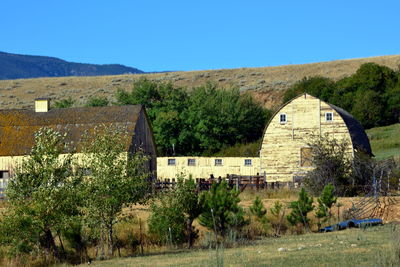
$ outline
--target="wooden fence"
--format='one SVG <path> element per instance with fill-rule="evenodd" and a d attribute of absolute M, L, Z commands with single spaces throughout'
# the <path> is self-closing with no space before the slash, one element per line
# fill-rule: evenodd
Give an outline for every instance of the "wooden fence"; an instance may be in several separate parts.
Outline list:
<path fill-rule="evenodd" d="M 228 175 L 224 178 L 221 177 L 215 178 L 212 175 L 208 178 L 196 178 L 195 180 L 198 190 L 209 190 L 211 186 L 214 182 L 218 183 L 224 180 L 227 182 L 230 188 L 235 188 L 241 191 L 245 190 L 246 188 L 250 188 L 258 190 L 275 189 L 285 188 L 292 189 L 300 187 L 302 185 L 298 182 L 267 182 L 264 176 L 257 175 L 255 176 L 246 176 L 232 175 Z M 172 188 L 176 185 L 176 179 L 172 178 L 173 179 L 157 180 L 155 186 L 157 190 L 160 190 Z"/>

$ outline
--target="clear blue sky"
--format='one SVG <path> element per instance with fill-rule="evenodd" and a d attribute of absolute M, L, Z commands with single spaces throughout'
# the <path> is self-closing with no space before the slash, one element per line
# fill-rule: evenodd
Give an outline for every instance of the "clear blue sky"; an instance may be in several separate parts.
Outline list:
<path fill-rule="evenodd" d="M 350 0 L 278 1 L 236 1 L 208 0 L 196 1 L 184 0 L 180 1 L 88 0 L 0 0 L 0 51 L 23 54 L 54 56 L 70 61 L 101 64 L 118 63 L 149 71 L 178 70 L 193 70 L 284 65 L 383 55 L 400 54 L 400 1 L 374 0 L 354 1 Z"/>

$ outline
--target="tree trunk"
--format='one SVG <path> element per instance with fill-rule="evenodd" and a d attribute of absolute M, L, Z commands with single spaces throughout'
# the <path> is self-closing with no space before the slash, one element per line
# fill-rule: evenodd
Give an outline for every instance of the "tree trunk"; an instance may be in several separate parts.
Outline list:
<path fill-rule="evenodd" d="M 61 253 L 60 257 L 64 258 L 65 260 L 65 254 L 66 256 L 65 250 L 61 236 L 61 234 L 59 233 L 57 234 L 59 239 L 61 249 Z"/>
<path fill-rule="evenodd" d="M 188 242 L 188 249 L 192 248 L 193 242 L 193 229 L 192 225 L 193 221 L 192 219 L 187 219 L 187 226 Z"/>
<path fill-rule="evenodd" d="M 108 228 L 108 244 L 109 256 L 113 256 L 114 254 L 114 247 L 113 230 L 113 226 L 111 222 Z"/>
<path fill-rule="evenodd" d="M 56 246 L 54 238 L 50 229 L 48 228 L 47 227 L 44 231 L 44 234 L 41 239 L 40 242 L 41 247 L 49 254 L 53 256 L 57 259 L 60 260 L 60 257 L 57 246 Z"/>

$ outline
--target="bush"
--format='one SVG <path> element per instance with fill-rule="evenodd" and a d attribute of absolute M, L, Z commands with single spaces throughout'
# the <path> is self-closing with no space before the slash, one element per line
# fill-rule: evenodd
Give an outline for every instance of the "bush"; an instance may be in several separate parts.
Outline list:
<path fill-rule="evenodd" d="M 171 194 L 165 194 L 157 201 L 151 204 L 151 215 L 148 222 L 149 226 L 149 233 L 154 236 L 155 240 L 162 244 L 179 244 L 184 243 L 186 239 L 185 235 L 186 223 L 184 215 L 182 210 L 179 206 L 175 205 L 176 201 Z"/>
<path fill-rule="evenodd" d="M 54 106 L 54 108 L 69 108 L 73 106 L 75 102 L 70 96 L 69 98 L 60 100 L 59 101 L 55 101 Z"/>
<path fill-rule="evenodd" d="M 342 140 L 332 139 L 327 136 L 316 136 L 311 139 L 307 145 L 312 149 L 312 159 L 311 157 L 312 165 L 316 167 L 310 171 L 305 175 L 304 182 L 306 188 L 315 195 L 320 195 L 324 187 L 329 184 L 333 185 L 335 189 L 335 193 L 339 195 L 351 195 L 355 193 L 350 185 L 355 184 L 353 180 L 354 176 L 352 176 L 352 162 L 348 150 L 349 145 L 347 140 Z"/>
<path fill-rule="evenodd" d="M 90 97 L 85 105 L 87 107 L 95 107 L 108 106 L 109 102 L 107 98 L 105 97 Z"/>
<path fill-rule="evenodd" d="M 159 243 L 168 243 L 180 244 L 187 241 L 188 247 L 190 248 L 197 237 L 197 232 L 192 225 L 194 220 L 199 216 L 202 211 L 202 207 L 198 195 L 195 182 L 191 178 L 187 179 L 180 177 L 175 187 L 169 192 L 162 194 L 159 200 L 154 202 L 151 207 L 152 213 L 149 222 L 149 230 Z"/>

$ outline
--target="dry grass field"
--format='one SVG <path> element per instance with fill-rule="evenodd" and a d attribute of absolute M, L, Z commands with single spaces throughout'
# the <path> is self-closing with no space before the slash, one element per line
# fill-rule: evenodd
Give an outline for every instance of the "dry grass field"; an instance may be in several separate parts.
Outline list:
<path fill-rule="evenodd" d="M 170 82 L 177 86 L 182 86 L 189 89 L 210 82 L 216 83 L 222 87 L 236 86 L 242 91 L 249 91 L 262 103 L 270 109 L 280 104 L 284 89 L 288 88 L 294 83 L 305 77 L 318 75 L 332 78 L 336 80 L 353 74 L 362 63 L 373 62 L 395 69 L 400 65 L 400 55 L 343 60 L 299 65 L 291 65 L 272 67 L 248 68 L 195 71 L 124 75 L 110 76 L 76 77 L 48 78 L 5 80 L 0 81 L 0 109 L 21 108 L 33 108 L 33 98 L 42 97 L 49 97 L 55 100 L 64 99 L 70 97 L 77 101 L 75 105 L 82 105 L 90 97 L 97 96 L 108 97 L 112 102 L 115 91 L 120 88 L 129 90 L 133 81 L 143 77 L 156 81 Z"/>
<path fill-rule="evenodd" d="M 396 266 L 393 257 L 395 250 L 400 248 L 400 205 L 393 206 L 384 226 L 362 229 L 352 229 L 329 233 L 310 233 L 299 235 L 287 233 L 279 238 L 269 237 L 243 243 L 238 243 L 229 248 L 222 248 L 218 250 L 207 248 L 189 250 L 173 247 L 155 248 L 145 248 L 144 256 L 120 258 L 104 261 L 94 261 L 91 265 L 98 266 L 246 266 L 348 266 Z M 297 192 L 286 190 L 265 190 L 257 192 L 246 190 L 240 196 L 242 200 L 240 204 L 246 209 L 250 206 L 256 195 L 261 197 L 265 206 L 269 209 L 275 201 L 279 201 L 285 205 L 297 198 Z M 344 209 L 348 209 L 357 198 L 338 198 L 341 204 L 340 215 Z M 149 212 L 146 206 L 137 206 L 132 210 L 145 221 Z M 204 234 L 207 230 L 201 227 L 196 222 L 196 226 L 201 232 L 200 240 L 205 238 Z M 337 207 L 333 207 L 333 213 L 336 217 Z M 315 222 L 315 218 L 311 215 L 311 220 Z M 197 243 L 197 247 L 202 246 Z M 336 219 L 332 223 L 336 223 Z"/>
<path fill-rule="evenodd" d="M 178 250 L 153 254 L 140 257 L 123 258 L 105 261 L 96 261 L 91 264 L 95 266 L 217 266 L 396 266 L 397 261 L 393 257 L 398 244 L 399 226 L 391 225 L 365 229 L 352 229 L 330 233 L 316 233 L 301 235 L 285 236 L 281 238 L 266 238 L 244 246 L 216 250 L 212 249 L 205 249 L 196 251 Z"/>

